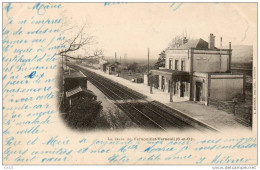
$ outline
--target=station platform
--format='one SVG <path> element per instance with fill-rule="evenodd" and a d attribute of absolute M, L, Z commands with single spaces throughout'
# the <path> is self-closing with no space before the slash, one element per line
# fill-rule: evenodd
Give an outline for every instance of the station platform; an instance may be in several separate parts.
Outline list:
<path fill-rule="evenodd" d="M 236 130 L 241 129 L 241 131 L 251 131 L 251 128 L 245 126 L 237 122 L 234 115 L 218 109 L 212 106 L 206 106 L 197 102 L 190 101 L 187 99 L 173 96 L 173 102 L 170 102 L 170 94 L 157 89 L 153 88 L 153 94 L 150 94 L 150 87 L 145 84 L 138 84 L 114 75 L 109 75 L 105 73 L 100 70 L 97 70 L 82 66 L 81 67 L 89 70 L 96 73 L 125 86 L 146 96 L 148 101 L 152 101 L 154 100 L 159 102 L 180 112 L 206 125 L 215 129 L 220 132 Z"/>

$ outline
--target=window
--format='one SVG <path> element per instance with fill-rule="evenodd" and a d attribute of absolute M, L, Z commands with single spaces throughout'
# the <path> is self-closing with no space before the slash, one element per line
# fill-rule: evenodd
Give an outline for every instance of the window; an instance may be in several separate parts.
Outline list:
<path fill-rule="evenodd" d="M 177 60 L 175 60 L 175 70 L 178 70 L 179 66 L 179 61 Z"/>
<path fill-rule="evenodd" d="M 169 69 L 172 69 L 173 62 L 172 59 L 169 59 Z"/>
<path fill-rule="evenodd" d="M 185 69 L 185 60 L 182 60 L 181 63 L 181 71 L 184 71 Z"/>

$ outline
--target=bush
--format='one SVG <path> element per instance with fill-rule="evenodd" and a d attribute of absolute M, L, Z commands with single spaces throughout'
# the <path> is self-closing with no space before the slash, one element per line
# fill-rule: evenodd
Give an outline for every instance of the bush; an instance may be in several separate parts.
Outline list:
<path fill-rule="evenodd" d="M 128 64 L 127 70 L 128 68 L 128 71 L 136 72 L 136 71 L 138 67 L 138 63 L 135 62 L 133 63 L 129 65 Z"/>
<path fill-rule="evenodd" d="M 103 107 L 102 108 L 101 102 L 90 100 L 92 99 L 86 98 L 81 98 L 76 102 L 74 103 L 77 103 L 67 110 L 67 114 L 64 115 L 65 120 L 68 124 L 70 126 L 74 128 L 92 128 L 93 126 L 92 121 L 96 119 L 97 115 L 99 114 Z"/>

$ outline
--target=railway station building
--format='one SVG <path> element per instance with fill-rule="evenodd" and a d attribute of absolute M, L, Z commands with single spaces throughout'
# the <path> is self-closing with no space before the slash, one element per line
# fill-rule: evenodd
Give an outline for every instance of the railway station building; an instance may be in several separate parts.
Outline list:
<path fill-rule="evenodd" d="M 118 63 L 112 63 L 106 62 L 108 63 L 102 63 L 100 67 L 102 69 L 100 70 L 108 74 L 117 74 L 118 67 Z"/>
<path fill-rule="evenodd" d="M 172 96 L 182 97 L 192 101 L 197 101 L 208 106 L 209 98 L 225 101 L 230 101 L 239 95 L 245 97 L 245 75 L 241 74 L 232 74 L 231 71 L 232 54 L 231 43 L 229 43 L 229 49 L 219 49 L 215 47 L 215 36 L 210 33 L 208 42 L 202 39 L 188 40 L 184 37 L 182 45 L 176 48 L 168 48 L 165 52 L 165 67 L 149 71 L 149 77 L 151 93 L 153 87 L 170 94 L 170 100 L 172 103 Z"/>
<path fill-rule="evenodd" d="M 106 73 L 109 74 L 116 74 L 117 69 L 117 65 L 113 63 L 106 66 Z"/>
<path fill-rule="evenodd" d="M 108 63 L 102 63 L 100 67 L 101 71 L 106 72 L 107 68 L 107 66 L 111 63 L 106 62 Z"/>
<path fill-rule="evenodd" d="M 79 97 L 80 98 L 88 98 L 92 100 L 97 100 L 97 96 L 91 91 L 84 87 L 79 86 L 77 87 L 76 87 L 65 92 L 67 101 L 69 102 L 69 106 L 71 107 L 72 106 L 77 102 L 78 102 Z"/>

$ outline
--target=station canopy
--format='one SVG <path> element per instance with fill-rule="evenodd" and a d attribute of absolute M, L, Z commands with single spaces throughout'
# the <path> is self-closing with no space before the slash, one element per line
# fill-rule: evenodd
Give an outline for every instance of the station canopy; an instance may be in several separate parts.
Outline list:
<path fill-rule="evenodd" d="M 190 76 L 189 72 L 182 71 L 178 70 L 166 69 L 160 69 L 156 70 L 151 70 L 151 74 L 154 76 L 159 75 L 164 76 L 170 79 L 180 80 L 185 81 L 189 81 L 190 77 Z"/>

